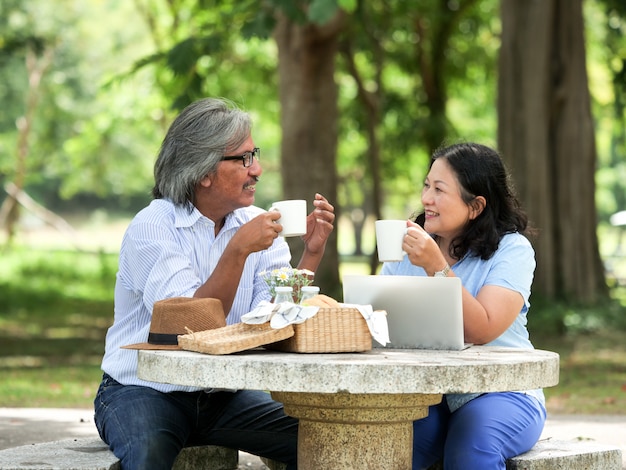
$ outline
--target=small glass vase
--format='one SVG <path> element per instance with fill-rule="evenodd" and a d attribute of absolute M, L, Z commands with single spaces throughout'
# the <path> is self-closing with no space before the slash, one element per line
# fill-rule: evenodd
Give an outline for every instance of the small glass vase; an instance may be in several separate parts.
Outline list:
<path fill-rule="evenodd" d="M 286 302 L 294 303 L 294 297 L 293 288 L 289 286 L 281 286 L 275 288 L 275 296 L 272 302 L 276 304 Z"/>
<path fill-rule="evenodd" d="M 301 293 L 300 304 L 302 304 L 308 299 L 314 297 L 314 296 L 319 294 L 320 290 L 321 289 L 317 286 L 312 286 L 308 285 L 310 286 L 303 286 L 300 290 Z"/>

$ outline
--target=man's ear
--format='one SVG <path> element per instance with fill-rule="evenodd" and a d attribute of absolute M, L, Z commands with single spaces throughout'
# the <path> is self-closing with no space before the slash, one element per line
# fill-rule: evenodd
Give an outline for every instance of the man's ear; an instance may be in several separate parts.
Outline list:
<path fill-rule="evenodd" d="M 213 175 L 209 174 L 205 176 L 205 177 L 201 179 L 199 183 L 201 187 L 207 188 L 210 186 L 211 186 L 213 179 Z"/>
<path fill-rule="evenodd" d="M 473 220 L 479 216 L 482 212 L 486 206 L 486 199 L 482 196 L 476 196 L 470 204 L 470 220 Z"/>

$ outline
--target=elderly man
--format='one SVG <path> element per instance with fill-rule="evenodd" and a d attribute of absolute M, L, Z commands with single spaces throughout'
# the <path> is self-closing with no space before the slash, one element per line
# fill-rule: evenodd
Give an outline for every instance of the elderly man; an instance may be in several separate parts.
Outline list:
<path fill-rule="evenodd" d="M 252 141 L 250 116 L 224 100 L 204 99 L 190 105 L 180 113 L 167 132 L 154 167 L 153 201 L 132 219 L 122 241 L 115 292 L 115 318 L 106 338 L 106 349 L 102 364 L 103 379 L 95 399 L 95 419 L 100 435 L 120 460 L 123 469 L 170 469 L 178 453 L 185 446 L 210 444 L 230 447 L 286 463 L 290 469 L 296 469 L 297 421 L 285 415 L 282 406 L 262 391 L 231 391 L 207 390 L 142 381 L 137 376 L 137 351 L 122 346 L 149 340 L 154 302 L 179 297 L 194 299 L 219 299 L 224 309 L 218 313 L 229 324 L 236 323 L 262 300 L 270 300 L 269 288 L 257 273 L 290 265 L 291 256 L 285 240 L 277 235 L 283 228 L 277 221 L 281 214 L 253 206 L 257 181 L 262 173 L 259 150 Z M 322 196 L 316 193 L 313 212 L 307 216 L 307 232 L 303 237 L 304 251 L 297 267 L 316 272 L 334 223 L 334 207 Z"/>

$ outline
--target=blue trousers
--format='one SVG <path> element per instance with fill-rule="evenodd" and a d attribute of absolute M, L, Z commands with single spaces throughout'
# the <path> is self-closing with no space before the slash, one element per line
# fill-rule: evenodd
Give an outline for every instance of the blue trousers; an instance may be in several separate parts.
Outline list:
<path fill-rule="evenodd" d="M 505 470 L 507 459 L 530 450 L 538 440 L 543 430 L 546 417 L 545 408 L 533 397 L 519 393 L 488 393 L 477 397 L 451 414 L 444 397 L 442 403 L 430 407 L 428 417 L 414 422 L 413 453 L 413 470 L 424 469 L 443 459 L 444 470 L 462 469 L 467 470 Z"/>
<path fill-rule="evenodd" d="M 94 402 L 96 426 L 101 437 L 120 460 L 122 470 L 170 470 L 176 457 L 183 447 L 203 445 L 216 445 L 238 449 L 287 464 L 289 470 L 297 469 L 297 420 L 286 415 L 281 404 L 273 401 L 267 393 L 259 391 L 215 392 L 181 392 L 163 393 L 147 387 L 121 385 L 105 373 Z"/>

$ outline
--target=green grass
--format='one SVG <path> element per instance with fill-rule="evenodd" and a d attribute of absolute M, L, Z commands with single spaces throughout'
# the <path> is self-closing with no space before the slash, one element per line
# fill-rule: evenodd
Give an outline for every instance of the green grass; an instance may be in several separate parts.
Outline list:
<path fill-rule="evenodd" d="M 99 367 L 104 349 L 104 337 L 113 317 L 113 304 L 112 295 L 118 256 L 99 253 L 81 253 L 69 251 L 40 251 L 32 249 L 5 250 L 2 254 L 2 269 L 0 273 L 0 380 L 0 407 L 90 407 L 101 376 Z"/>
<path fill-rule="evenodd" d="M 98 365 L 89 366 L 85 364 L 75 365 L 70 364 L 65 366 L 52 366 L 48 365 L 35 367 L 31 366 L 12 367 L 2 371 L 3 379 L 0 385 L 0 406 L 7 407 L 36 407 L 87 408 L 91 407 L 101 375 Z"/>
<path fill-rule="evenodd" d="M 117 258 L 115 254 L 93 253 L 18 248 L 1 252 L 0 287 L 0 407 L 67 407 L 90 408 L 101 377 L 99 366 L 104 349 L 104 337 L 113 317 L 113 295 Z M 570 306 L 532 304 L 531 338 L 537 348 L 559 352 L 561 359 L 560 385 L 545 389 L 549 411 L 553 413 L 626 414 L 626 347 L 623 308 L 615 303 L 596 309 L 577 309 Z M 362 265 L 344 263 L 341 272 L 367 272 Z M 624 297 L 623 293 L 616 291 L 616 298 Z"/>
<path fill-rule="evenodd" d="M 560 380 L 557 386 L 544 389 L 549 411 L 553 413 L 606 414 L 626 414 L 626 349 L 625 332 L 617 330 L 603 330 L 590 333 L 580 333 L 561 336 L 536 336 L 534 342 L 537 348 L 554 351 L 560 353 Z"/>

